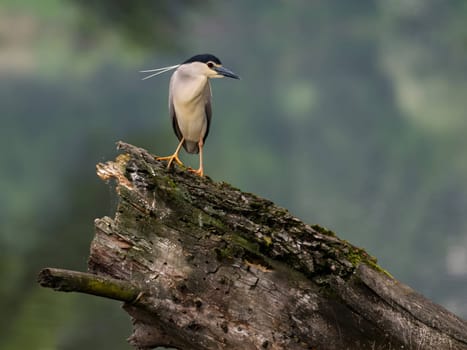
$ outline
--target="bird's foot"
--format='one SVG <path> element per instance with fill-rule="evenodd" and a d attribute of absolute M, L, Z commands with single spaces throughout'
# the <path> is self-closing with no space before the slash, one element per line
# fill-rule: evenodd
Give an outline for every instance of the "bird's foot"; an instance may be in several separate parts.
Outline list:
<path fill-rule="evenodd" d="M 167 159 L 168 163 L 167 168 L 170 168 L 171 165 L 174 160 L 178 165 L 183 166 L 183 164 L 180 159 L 179 160 L 178 154 L 172 154 L 174 155 L 163 157 L 156 157 L 156 160 L 162 161 L 166 161 Z"/>
<path fill-rule="evenodd" d="M 196 170 L 192 168 L 188 168 L 188 171 L 197 175 L 201 177 L 205 176 L 204 175 L 204 171 L 203 168 L 200 168 Z"/>

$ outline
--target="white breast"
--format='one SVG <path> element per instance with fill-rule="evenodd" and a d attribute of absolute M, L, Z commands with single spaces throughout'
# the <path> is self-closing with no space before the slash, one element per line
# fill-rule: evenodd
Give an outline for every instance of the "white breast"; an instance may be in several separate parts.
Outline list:
<path fill-rule="evenodd" d="M 177 70 L 172 76 L 170 84 L 170 88 L 171 94 L 169 103 L 173 104 L 179 128 L 186 141 L 198 143 L 205 135 L 207 128 L 207 119 L 205 109 L 206 104 L 210 97 L 210 88 L 208 79 L 204 76 L 187 74 L 181 70 Z"/>

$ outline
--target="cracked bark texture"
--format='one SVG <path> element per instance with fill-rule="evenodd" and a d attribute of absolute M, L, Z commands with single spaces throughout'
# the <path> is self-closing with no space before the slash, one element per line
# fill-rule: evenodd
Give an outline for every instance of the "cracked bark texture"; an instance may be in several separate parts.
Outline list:
<path fill-rule="evenodd" d="M 184 349 L 467 349 L 467 323 L 396 280 L 376 265 L 376 260 L 324 228 L 306 224 L 271 202 L 223 183 L 216 183 L 208 178 L 199 178 L 178 167 L 170 170 L 145 150 L 120 142 L 118 146 L 123 153 L 114 161 L 97 165 L 97 173 L 104 180 L 115 179 L 119 202 L 114 218 L 104 217 L 95 221 L 96 234 L 91 246 L 89 269 L 91 273 L 127 281 L 141 290 L 138 300 L 124 304 L 124 309 L 133 317 L 134 330 L 128 341 L 138 349 L 166 346 Z"/>

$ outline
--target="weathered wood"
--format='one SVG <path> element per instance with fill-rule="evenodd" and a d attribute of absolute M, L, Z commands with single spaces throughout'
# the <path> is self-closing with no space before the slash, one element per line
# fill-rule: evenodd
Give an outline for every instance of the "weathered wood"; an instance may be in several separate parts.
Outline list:
<path fill-rule="evenodd" d="M 323 228 L 305 224 L 271 202 L 251 194 L 242 192 L 224 183 L 215 183 L 208 178 L 200 178 L 180 168 L 169 169 L 144 150 L 121 142 L 118 147 L 124 152 L 115 161 L 97 165 L 98 175 L 105 180 L 115 179 L 119 202 L 115 218 L 104 217 L 95 221 L 96 235 L 91 246 L 89 269 L 94 274 L 125 281 L 145 291 L 137 303 L 125 303 L 124 308 L 133 318 L 134 330 L 129 342 L 141 350 L 163 345 L 186 349 L 467 349 L 467 323 L 396 280 L 378 266 L 374 258 Z"/>

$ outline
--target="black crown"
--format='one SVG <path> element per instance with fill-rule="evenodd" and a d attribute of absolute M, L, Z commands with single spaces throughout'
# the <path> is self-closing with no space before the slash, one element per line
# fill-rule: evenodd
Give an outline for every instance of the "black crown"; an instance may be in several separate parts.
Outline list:
<path fill-rule="evenodd" d="M 182 63 L 185 64 L 195 62 L 200 62 L 204 63 L 213 62 L 219 65 L 221 65 L 221 61 L 215 56 L 211 54 L 198 54 L 200 55 L 196 55 L 190 58 L 184 62 Z"/>

